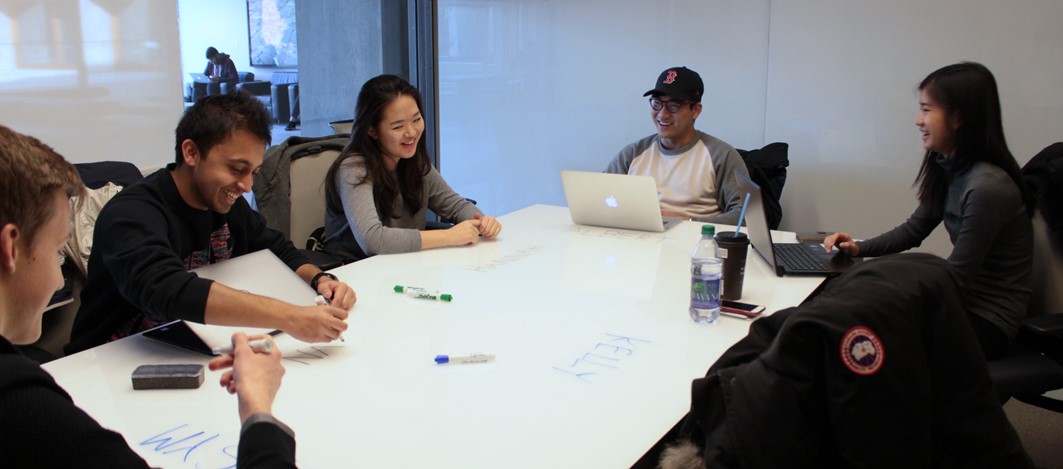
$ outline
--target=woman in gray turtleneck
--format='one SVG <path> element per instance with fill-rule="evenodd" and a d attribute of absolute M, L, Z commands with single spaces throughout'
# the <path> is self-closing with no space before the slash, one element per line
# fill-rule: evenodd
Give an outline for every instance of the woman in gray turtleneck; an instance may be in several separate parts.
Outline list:
<path fill-rule="evenodd" d="M 880 256 L 899 252 L 918 246 L 943 220 L 954 248 L 948 259 L 960 272 L 965 282 L 964 302 L 968 318 L 987 358 L 992 359 L 1007 353 L 1026 314 L 1031 288 L 1033 238 L 1031 220 L 1034 199 L 1022 184 L 1019 166 L 1007 147 L 1002 127 L 999 97 L 995 80 L 991 72 L 980 63 L 965 62 L 944 67 L 930 74 L 920 84 L 920 111 L 916 121 L 926 151 L 917 180 L 919 205 L 906 222 L 883 234 L 857 243 L 848 233 L 835 233 L 825 239 L 824 246 L 829 250 L 835 246 L 853 256 Z"/>

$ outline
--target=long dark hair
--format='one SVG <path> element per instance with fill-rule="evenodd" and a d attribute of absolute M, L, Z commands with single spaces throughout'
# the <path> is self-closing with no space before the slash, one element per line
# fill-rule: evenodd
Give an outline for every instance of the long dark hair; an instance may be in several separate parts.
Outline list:
<path fill-rule="evenodd" d="M 367 177 L 357 184 L 369 181 L 373 184 L 373 194 L 378 215 L 383 223 L 394 217 L 394 202 L 398 195 L 402 195 L 404 205 L 411 214 L 421 210 L 424 178 L 431 168 L 424 137 L 419 139 L 414 157 L 406 159 L 400 159 L 393 174 L 384 167 L 384 156 L 378 140 L 371 137 L 369 131 L 382 121 L 384 108 L 401 96 L 410 96 L 415 100 L 419 111 L 423 110 L 422 97 L 418 90 L 402 77 L 395 75 L 381 75 L 367 81 L 361 89 L 357 101 L 350 140 L 329 170 L 326 177 L 326 202 L 328 209 L 341 214 L 343 210 L 336 179 L 340 167 L 347 158 L 358 155 L 363 157 Z"/>
<path fill-rule="evenodd" d="M 964 62 L 940 68 L 929 75 L 919 84 L 918 89 L 927 93 L 939 106 L 943 107 L 950 121 L 959 122 L 953 133 L 954 150 L 948 171 L 936 162 L 941 157 L 939 153 L 927 150 L 915 183 L 919 186 L 918 199 L 933 210 L 943 210 L 948 184 L 952 175 L 962 173 L 979 161 L 983 161 L 996 165 L 1005 171 L 1019 188 L 1028 215 L 1032 216 L 1034 200 L 1023 182 L 1019 166 L 1006 144 L 1002 123 L 1000 102 L 997 85 L 994 76 L 984 65 L 973 62 Z"/>

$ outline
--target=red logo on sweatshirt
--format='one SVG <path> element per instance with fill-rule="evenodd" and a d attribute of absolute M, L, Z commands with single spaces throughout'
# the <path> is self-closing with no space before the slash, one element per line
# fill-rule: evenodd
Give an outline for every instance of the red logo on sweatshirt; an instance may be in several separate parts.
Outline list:
<path fill-rule="evenodd" d="M 847 331 L 843 337 L 840 346 L 840 355 L 845 366 L 851 371 L 859 375 L 866 376 L 874 374 L 880 370 L 884 362 L 884 349 L 881 341 L 873 331 L 865 326 L 855 326 Z"/>
<path fill-rule="evenodd" d="M 667 75 L 665 79 L 663 81 L 664 84 L 673 84 L 677 76 L 677 72 L 673 70 L 670 70 Z"/>

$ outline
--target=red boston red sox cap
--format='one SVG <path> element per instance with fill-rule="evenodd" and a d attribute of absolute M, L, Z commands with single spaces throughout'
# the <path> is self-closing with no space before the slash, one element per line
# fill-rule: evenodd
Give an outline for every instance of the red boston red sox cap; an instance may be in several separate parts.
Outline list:
<path fill-rule="evenodd" d="M 663 71 L 660 75 L 654 88 L 644 93 L 644 96 L 654 96 L 665 95 L 680 101 L 689 101 L 700 102 L 704 91 L 704 84 L 699 74 L 685 67 L 673 67 Z"/>

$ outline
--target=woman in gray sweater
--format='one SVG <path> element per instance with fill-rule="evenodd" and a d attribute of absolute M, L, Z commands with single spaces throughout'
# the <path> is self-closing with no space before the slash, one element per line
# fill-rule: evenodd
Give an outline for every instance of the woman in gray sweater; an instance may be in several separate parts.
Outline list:
<path fill-rule="evenodd" d="M 930 74 L 920 84 L 920 112 L 916 120 L 926 152 L 917 178 L 919 206 L 906 222 L 883 234 L 864 241 L 855 241 L 848 233 L 835 233 L 825 239 L 824 245 L 829 251 L 834 245 L 854 256 L 880 256 L 899 252 L 918 246 L 943 220 L 954 249 L 948 259 L 959 271 L 965 283 L 964 304 L 969 321 L 979 340 L 986 358 L 992 359 L 1007 353 L 1025 316 L 1030 295 L 1033 240 L 1031 220 L 1034 201 L 1022 182 L 1019 166 L 1006 145 L 1001 119 L 1001 110 L 995 78 L 987 68 L 977 63 L 965 62 L 944 67 Z"/>
<path fill-rule="evenodd" d="M 409 252 L 439 247 L 468 245 L 498 236 L 502 228 L 497 219 L 483 214 L 470 202 L 453 191 L 429 162 L 426 145 L 423 139 L 424 123 L 421 94 L 403 78 L 393 75 L 380 75 L 366 82 L 359 93 L 350 140 L 326 175 L 326 207 L 325 250 L 346 260 L 356 260 L 378 254 Z M 453 227 L 443 230 L 425 230 L 428 208 L 443 217 L 458 222 Z"/>

